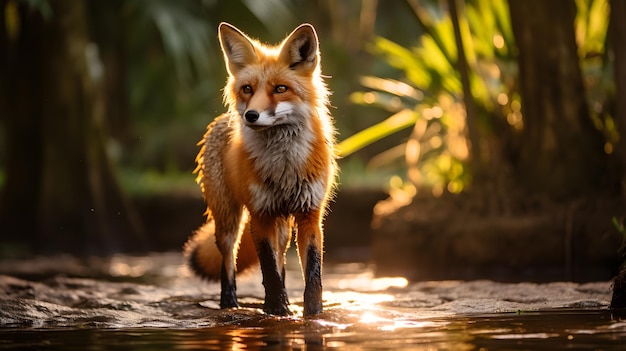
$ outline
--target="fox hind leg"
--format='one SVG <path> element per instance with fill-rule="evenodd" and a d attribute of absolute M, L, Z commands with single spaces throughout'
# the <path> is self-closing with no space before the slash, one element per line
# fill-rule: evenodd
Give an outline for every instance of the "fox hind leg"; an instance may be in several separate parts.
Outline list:
<path fill-rule="evenodd" d="M 278 231 L 277 242 L 275 247 L 277 247 L 277 264 L 278 270 L 281 274 L 282 282 L 284 287 L 286 278 L 285 273 L 286 253 L 289 248 L 291 242 L 293 226 L 293 218 L 289 217 L 290 218 L 279 218 L 277 221 L 277 227 Z"/>
<path fill-rule="evenodd" d="M 224 219 L 216 218 L 216 243 L 222 255 L 221 282 L 220 308 L 234 308 L 239 307 L 236 294 L 236 281 L 235 277 L 236 265 L 236 256 L 243 227 L 243 214 L 241 209 L 238 213 L 228 216 L 224 216 Z"/>

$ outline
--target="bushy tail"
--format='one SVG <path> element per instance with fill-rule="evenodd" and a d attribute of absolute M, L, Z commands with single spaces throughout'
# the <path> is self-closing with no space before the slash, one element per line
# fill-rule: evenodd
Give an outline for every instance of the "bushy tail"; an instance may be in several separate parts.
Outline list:
<path fill-rule="evenodd" d="M 214 221 L 208 220 L 204 225 L 197 229 L 185 245 L 184 250 L 189 266 L 195 274 L 203 278 L 213 281 L 220 281 L 222 262 L 222 256 L 216 244 Z M 236 256 L 237 272 L 242 272 L 259 264 L 258 258 L 248 222 L 245 226 Z"/>

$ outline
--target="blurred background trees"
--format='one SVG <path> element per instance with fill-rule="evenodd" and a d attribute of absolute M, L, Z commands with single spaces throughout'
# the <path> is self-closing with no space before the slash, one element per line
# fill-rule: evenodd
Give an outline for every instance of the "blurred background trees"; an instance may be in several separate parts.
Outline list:
<path fill-rule="evenodd" d="M 341 144 L 341 187 L 371 187 L 388 189 L 394 198 L 409 202 L 416 193 L 433 195 L 473 193 L 484 211 L 515 213 L 530 208 L 539 201 L 572 201 L 588 196 L 614 197 L 621 193 L 626 151 L 620 139 L 625 124 L 623 44 L 626 30 L 619 19 L 625 9 L 619 0 L 506 1 L 502 0 L 411 0 L 380 3 L 375 0 L 326 1 L 110 0 L 80 2 L 59 0 L 0 0 L 0 189 L 0 238 L 4 254 L 35 251 L 104 253 L 153 249 L 146 217 L 134 206 L 139 198 L 185 194 L 199 195 L 191 173 L 199 139 L 207 123 L 224 110 L 220 97 L 226 75 L 215 33 L 218 23 L 226 20 L 265 42 L 276 43 L 301 22 L 314 23 L 320 35 L 323 70 L 334 93 L 331 98 Z"/>
<path fill-rule="evenodd" d="M 376 38 L 373 51 L 402 72 L 399 82 L 383 79 L 364 78 L 364 84 L 375 90 L 354 94 L 352 99 L 359 103 L 380 106 L 397 111 L 413 111 L 413 117 L 406 114 L 405 125 L 413 127 L 412 135 L 392 157 L 404 157 L 409 165 L 409 176 L 414 185 L 431 187 L 435 194 L 447 192 L 458 193 L 471 183 L 503 183 L 508 189 L 510 180 L 533 193 L 545 193 L 552 197 L 575 197 L 597 184 L 607 185 L 606 169 L 609 156 L 618 140 L 614 113 L 610 110 L 615 98 L 611 73 L 613 62 L 605 44 L 609 6 L 605 1 L 522 2 L 513 4 L 509 10 L 507 1 L 466 1 L 459 17 L 460 36 L 465 40 L 465 56 L 458 55 L 453 28 L 453 19 L 445 6 L 435 6 L 428 2 L 409 1 L 425 33 L 419 37 L 417 45 L 407 47 L 381 37 Z M 366 130 L 360 136 L 360 144 L 349 140 L 343 144 L 348 152 L 368 144 L 381 134 Z M 460 68 L 469 65 L 469 81 L 463 84 Z M 472 95 L 468 103 L 462 99 L 467 92 Z M 471 112 L 464 105 L 474 106 Z"/>

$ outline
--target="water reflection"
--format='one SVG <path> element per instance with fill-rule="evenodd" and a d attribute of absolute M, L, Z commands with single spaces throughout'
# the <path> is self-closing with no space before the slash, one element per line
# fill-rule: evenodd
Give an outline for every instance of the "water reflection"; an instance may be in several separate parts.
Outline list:
<path fill-rule="evenodd" d="M 364 264 L 326 265 L 324 276 L 324 313 L 316 318 L 302 318 L 302 299 L 303 287 L 298 266 L 289 267 L 287 286 L 295 316 L 275 317 L 262 314 L 263 292 L 260 274 L 254 273 L 237 281 L 243 309 L 219 310 L 219 284 L 203 282 L 188 276 L 180 255 L 159 257 L 113 257 L 97 272 L 108 272 L 110 279 L 96 273 L 87 278 L 84 267 L 73 271 L 82 272 L 82 279 L 59 273 L 36 279 L 28 274 L 0 277 L 0 349 L 94 350 L 191 349 L 213 350 L 272 349 L 288 350 L 333 349 L 491 350 L 496 349 L 589 349 L 618 350 L 626 345 L 626 322 L 610 314 L 607 308 L 610 295 L 610 282 L 590 283 L 504 284 L 487 281 L 462 282 L 458 281 L 409 283 L 402 277 L 375 277 L 371 268 Z"/>
<path fill-rule="evenodd" d="M 366 268 L 365 272 L 356 275 L 352 274 L 345 278 L 340 278 L 337 283 L 337 288 L 342 289 L 346 289 L 358 291 L 379 291 L 386 290 L 390 288 L 405 288 L 408 284 L 408 280 L 403 277 L 375 277 L 372 270 Z M 364 268 L 362 264 L 350 264 L 344 269 L 349 270 L 351 266 L 356 270 L 363 270 Z"/>
<path fill-rule="evenodd" d="M 236 326 L 188 330 L 179 332 L 172 346 L 177 349 L 204 349 L 208 350 L 227 349 L 231 350 L 260 349 L 300 350 L 309 349 L 352 349 L 356 350 L 377 349 L 445 350 L 553 349 L 586 349 L 619 350 L 626 345 L 626 332 L 622 329 L 617 333 L 607 333 L 608 329 L 603 327 L 611 318 L 603 311 L 580 310 L 576 311 L 550 311 L 516 315 L 469 316 L 462 318 L 451 318 L 422 321 L 393 321 L 396 328 L 387 328 L 389 320 L 369 317 L 350 325 L 340 324 L 324 321 L 306 321 L 296 318 L 282 318 L 260 321 L 260 325 L 251 326 L 246 323 Z M 593 327 L 589 329 L 571 330 L 560 326 L 582 323 Z M 167 336 L 169 331 L 162 334 Z"/>

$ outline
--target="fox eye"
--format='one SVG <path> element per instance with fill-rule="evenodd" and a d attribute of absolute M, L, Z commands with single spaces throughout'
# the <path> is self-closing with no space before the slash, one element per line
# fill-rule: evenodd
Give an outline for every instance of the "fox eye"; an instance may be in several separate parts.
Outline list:
<path fill-rule="evenodd" d="M 274 93 L 278 93 L 278 94 L 286 92 L 288 89 L 286 85 L 276 85 L 274 89 Z"/>
<path fill-rule="evenodd" d="M 244 94 L 252 94 L 253 90 L 251 86 L 249 85 L 244 85 L 241 89 Z"/>

